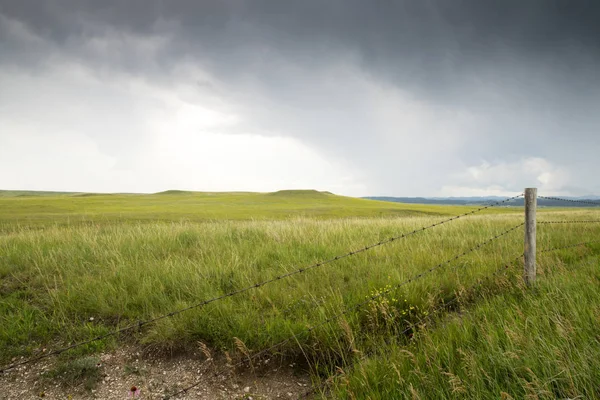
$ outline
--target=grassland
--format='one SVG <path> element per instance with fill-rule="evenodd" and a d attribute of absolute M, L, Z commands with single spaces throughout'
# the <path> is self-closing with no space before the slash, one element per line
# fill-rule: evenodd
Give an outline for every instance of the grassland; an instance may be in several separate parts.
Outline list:
<path fill-rule="evenodd" d="M 473 209 L 467 207 L 445 206 L 432 207 L 425 205 L 392 203 L 337 196 L 329 192 L 306 191 L 282 191 L 271 193 L 249 193 L 245 192 L 223 193 L 203 193 L 171 191 L 148 195 L 72 193 L 60 195 L 53 192 L 41 192 L 43 195 L 32 195 L 32 192 L 0 192 L 0 231 L 13 230 L 17 227 L 40 227 L 52 225 L 72 225 L 89 223 L 102 224 L 125 224 L 147 222 L 155 223 L 168 221 L 177 222 L 219 222 L 225 220 L 280 220 L 303 217 L 321 219 L 392 217 L 435 215 L 445 215 Z M 506 212 L 502 208 L 491 212 Z"/>
<path fill-rule="evenodd" d="M 578 393 L 594 399 L 591 383 L 597 376 L 598 337 L 592 333 L 600 330 L 598 289 L 598 245 L 590 245 L 567 251 L 545 254 L 540 260 L 540 284 L 527 291 L 520 283 L 520 265 L 513 260 L 522 252 L 522 230 L 515 231 L 439 269 L 424 278 L 385 295 L 339 320 L 306 334 L 306 327 L 319 324 L 329 317 L 470 248 L 522 222 L 522 209 L 494 208 L 365 252 L 158 322 L 136 332 L 87 345 L 63 357 L 75 357 L 132 342 L 158 349 L 184 349 L 201 341 L 218 350 L 235 350 L 241 343 L 253 353 L 295 334 L 295 340 L 278 349 L 280 356 L 295 360 L 308 360 L 316 378 L 334 374 L 335 366 L 342 365 L 346 374 L 333 380 L 332 393 L 339 398 L 474 398 L 499 398 L 501 392 L 518 399 L 532 387 L 540 398 Z M 167 193 L 151 195 L 94 195 L 2 196 L 0 202 L 0 362 L 8 362 L 12 357 L 96 336 L 141 319 L 152 318 L 370 244 L 472 209 L 467 207 L 408 205 L 347 198 L 326 193 L 306 191 L 269 193 Z M 600 224 L 540 225 L 539 247 L 566 245 L 596 238 L 600 232 Z M 458 294 L 460 307 L 446 310 L 427 329 L 415 332 L 412 340 L 398 333 Z M 539 220 L 600 219 L 598 210 L 541 210 Z M 508 262 L 511 269 L 471 291 L 474 283 Z"/>
<path fill-rule="evenodd" d="M 509 280 L 497 282 L 504 290 L 487 290 L 474 297 L 472 305 L 463 307 L 467 312 L 450 314 L 436 319 L 434 325 L 418 331 L 410 340 L 396 337 L 381 344 L 378 351 L 337 376 L 333 385 L 333 397 L 342 399 L 359 398 L 379 399 L 452 398 L 476 399 L 599 399 L 600 394 L 600 284 L 599 259 L 584 248 L 557 256 L 544 257 L 543 275 L 535 289 L 527 289 Z"/>

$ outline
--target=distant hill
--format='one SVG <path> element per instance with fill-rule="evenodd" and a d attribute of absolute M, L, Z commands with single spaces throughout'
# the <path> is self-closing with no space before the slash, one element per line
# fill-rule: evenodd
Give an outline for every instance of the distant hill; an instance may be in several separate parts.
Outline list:
<path fill-rule="evenodd" d="M 185 195 L 192 194 L 195 192 L 180 190 L 166 190 L 168 191 L 164 191 L 155 193 L 157 195 Z"/>
<path fill-rule="evenodd" d="M 40 191 L 18 190 L 0 190 L 0 197 L 34 197 L 53 196 L 68 195 L 83 194 L 79 192 L 67 192 L 45 191 Z"/>
<path fill-rule="evenodd" d="M 50 197 L 63 196 L 82 197 L 101 196 L 118 195 L 122 195 L 133 194 L 131 193 L 99 193 L 77 192 L 48 191 L 41 191 L 19 190 L 0 190 L 0 198 L 27 197 Z"/>
<path fill-rule="evenodd" d="M 13 191 L 10 196 L 0 196 L 0 223 L 14 221 L 35 225 L 63 223 L 87 223 L 94 221 L 105 223 L 113 222 L 174 221 L 267 220 L 281 220 L 300 217 L 326 219 L 349 218 L 372 218 L 452 215 L 457 213 L 457 207 L 393 203 L 341 196 L 314 190 L 286 190 L 270 193 L 224 192 L 191 192 L 170 190 L 165 192 L 152 194 L 103 194 L 99 195 L 76 193 L 57 193 L 41 195 L 35 192 L 21 193 L 27 195 L 20 197 Z"/>
<path fill-rule="evenodd" d="M 153 194 L 113 193 L 60 192 L 56 191 L 4 190 L 0 190 L 0 198 L 39 197 L 85 197 L 108 196 L 153 196 L 158 195 L 168 197 L 178 196 L 194 198 L 198 197 L 223 197 L 238 198 L 246 196 L 265 196 L 264 200 L 278 198 L 285 201 L 291 201 L 295 199 L 299 201 L 315 200 L 331 200 L 338 198 L 353 199 L 349 197 L 337 196 L 328 191 L 306 190 L 283 190 L 267 193 L 245 192 L 199 192 L 179 190 L 169 190 Z M 367 196 L 359 199 L 366 200 L 372 200 L 396 203 L 422 205 L 458 205 L 467 206 L 489 204 L 506 199 L 505 197 L 495 196 L 475 197 L 404 197 L 382 196 Z M 590 207 L 591 204 L 567 202 L 555 200 L 549 200 L 538 198 L 538 205 L 542 207 Z M 600 196 L 592 195 L 574 197 L 561 197 L 567 199 L 594 202 L 600 206 Z M 522 206 L 524 202 L 522 198 L 504 204 L 508 206 Z"/>
<path fill-rule="evenodd" d="M 331 192 L 322 192 L 315 190 L 282 190 L 274 192 L 267 193 L 268 196 L 281 197 L 293 197 L 314 198 L 324 198 L 329 196 L 333 196 Z"/>
<path fill-rule="evenodd" d="M 429 198 L 423 197 L 400 197 L 378 196 L 370 196 L 362 198 L 366 199 L 392 202 L 396 203 L 415 204 L 455 205 L 485 205 L 504 200 L 506 197 L 493 196 L 485 197 L 433 197 Z M 538 206 L 543 207 L 590 207 L 591 204 L 567 202 L 556 200 L 550 200 L 538 198 Z M 595 196 L 591 195 L 583 197 L 560 197 L 565 199 L 595 202 L 600 206 L 600 196 Z M 521 198 L 505 203 L 508 206 L 522 206 L 525 201 Z"/>
<path fill-rule="evenodd" d="M 371 200 L 385 201 L 398 203 L 417 204 L 428 204 L 451 205 L 464 205 L 477 203 L 479 204 L 483 202 L 483 200 L 472 200 L 472 201 L 456 198 L 449 198 L 443 199 L 439 198 L 407 197 L 397 197 L 375 196 L 370 196 L 368 197 L 363 197 L 363 198 Z"/>

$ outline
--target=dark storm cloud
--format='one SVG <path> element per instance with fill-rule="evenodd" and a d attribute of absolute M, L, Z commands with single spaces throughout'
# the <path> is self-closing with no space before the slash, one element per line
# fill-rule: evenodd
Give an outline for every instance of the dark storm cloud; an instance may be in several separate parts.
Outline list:
<path fill-rule="evenodd" d="M 0 40 L 3 51 L 1 63 L 41 69 L 58 52 L 93 66 L 158 81 L 168 79 L 182 62 L 194 62 L 222 84 L 197 79 L 198 91 L 219 90 L 252 118 L 252 129 L 297 137 L 327 151 L 354 161 L 379 179 L 373 190 L 381 191 L 411 177 L 411 168 L 405 168 L 406 176 L 392 167 L 404 156 L 414 168 L 442 168 L 450 162 L 449 171 L 486 160 L 501 164 L 515 162 L 524 157 L 543 157 L 563 165 L 579 165 L 588 181 L 594 169 L 580 160 L 593 158 L 599 149 L 597 136 L 600 102 L 600 3 L 593 1 L 436 1 L 124 1 L 24 1 L 0 2 L 0 14 L 12 21 L 19 21 L 54 46 L 24 47 L 12 36 Z M 373 128 L 373 116 L 365 112 L 374 101 L 364 96 L 364 80 L 368 80 L 369 90 L 396 88 L 413 104 L 412 113 L 423 113 L 427 126 Z M 88 40 L 108 34 L 165 42 L 147 57 L 135 51 L 136 44 L 98 53 L 89 49 Z M 450 143 L 443 142 L 445 125 L 457 144 L 452 150 L 457 160 L 439 156 Z M 398 155 L 404 144 L 423 153 L 423 160 L 411 159 L 412 154 Z M 362 76 L 355 81 L 353 73 L 338 73 L 342 65 L 353 65 Z M 440 187 L 448 176 L 429 176 L 432 185 Z M 477 122 L 451 127 L 466 114 Z"/>
<path fill-rule="evenodd" d="M 480 0 L 458 1 L 326 1 L 283 2 L 279 1 L 172 1 L 168 2 L 136 1 L 90 1 L 22 1 L 2 2 L 0 13 L 24 22 L 38 33 L 63 44 L 73 37 L 89 35 L 103 29 L 113 29 L 144 35 L 155 34 L 166 28 L 176 33 L 171 49 L 176 59 L 192 50 L 203 50 L 212 57 L 233 57 L 245 48 L 261 45 L 288 54 L 317 51 L 343 49 L 358 50 L 366 67 L 376 66 L 381 72 L 407 82 L 427 81 L 434 88 L 442 89 L 453 85 L 454 78 L 480 63 L 506 62 L 507 57 L 541 58 L 545 61 L 557 63 L 556 68 L 570 75 L 589 64 L 565 56 L 579 56 L 583 61 L 597 57 L 600 50 L 600 4 L 594 1 L 492 1 Z M 240 65 L 220 66 L 239 69 Z M 194 52 L 193 57 L 203 56 Z"/>
<path fill-rule="evenodd" d="M 288 90 L 289 80 L 305 78 L 292 76 L 278 69 L 277 57 L 305 68 L 307 73 L 348 54 L 353 54 L 364 71 L 376 79 L 391 83 L 433 101 L 467 103 L 470 107 L 485 108 L 490 102 L 485 85 L 492 82 L 501 89 L 509 91 L 510 96 L 494 101 L 491 107 L 524 106 L 561 111 L 564 97 L 595 101 L 598 93 L 600 40 L 600 3 L 589 1 L 471 1 L 401 1 L 397 2 L 331 1 L 304 1 L 300 2 L 262 1 L 245 2 L 225 1 L 185 1 L 163 2 L 135 1 L 39 2 L 17 1 L 4 6 L 1 13 L 25 22 L 38 33 L 65 47 L 75 40 L 112 30 L 144 36 L 169 35 L 169 41 L 151 65 L 146 62 L 139 63 L 123 54 L 97 60 L 141 73 L 160 74 L 185 58 L 198 60 L 201 65 L 231 82 L 251 74 L 285 101 L 294 102 L 298 94 Z M 483 85 L 485 90 L 479 93 L 471 89 Z"/>

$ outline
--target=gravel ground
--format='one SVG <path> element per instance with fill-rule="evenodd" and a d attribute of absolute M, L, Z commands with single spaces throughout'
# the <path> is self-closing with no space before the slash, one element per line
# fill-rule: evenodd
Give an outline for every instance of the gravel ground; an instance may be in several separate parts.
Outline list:
<path fill-rule="evenodd" d="M 302 372 L 293 365 L 286 365 L 274 360 L 263 359 L 260 366 L 233 371 L 227 368 L 225 360 L 217 360 L 207 359 L 201 352 L 168 358 L 144 356 L 142 352 L 130 348 L 97 355 L 88 372 L 89 380 L 86 385 L 86 378 L 76 376 L 72 370 L 68 370 L 60 379 L 49 377 L 50 372 L 56 369 L 56 365 L 49 361 L 43 361 L 30 365 L 23 366 L 0 375 L 0 400 L 17 399 L 103 399 L 110 400 L 134 398 L 143 399 L 163 399 L 166 394 L 171 393 L 198 382 L 199 384 L 188 392 L 176 397 L 176 399 L 243 399 L 247 400 L 280 399 L 297 399 L 310 389 L 310 378 L 306 372 Z M 134 386 L 137 390 L 132 392 Z"/>

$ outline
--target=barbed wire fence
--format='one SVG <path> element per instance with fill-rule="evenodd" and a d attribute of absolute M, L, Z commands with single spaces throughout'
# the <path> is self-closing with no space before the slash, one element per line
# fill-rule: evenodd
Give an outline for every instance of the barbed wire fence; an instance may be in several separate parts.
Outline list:
<path fill-rule="evenodd" d="M 400 335 L 405 335 L 412 332 L 417 332 L 419 327 L 425 328 L 425 323 L 432 320 L 438 316 L 442 317 L 441 312 L 448 310 L 452 306 L 460 302 L 462 298 L 458 294 L 448 301 L 442 301 L 436 306 L 428 314 L 421 317 L 415 322 L 410 322 L 406 328 L 400 332 Z M 344 373 L 344 368 L 351 369 L 364 360 L 379 354 L 377 348 L 373 348 L 368 351 L 362 353 L 361 356 L 346 365 L 336 367 L 341 372 L 331 376 L 326 380 L 322 382 L 315 387 L 310 388 L 301 394 L 297 399 L 303 399 L 321 391 L 327 389 L 327 385 L 331 383 L 336 377 L 340 377 Z M 477 289 L 487 282 L 489 282 L 506 272 L 514 263 L 523 259 L 524 253 L 523 253 L 495 270 L 491 273 L 476 280 L 474 284 L 464 290 L 468 293 L 475 293 Z M 541 250 L 540 253 L 545 253 L 574 248 L 592 244 L 600 243 L 600 241 L 589 241 L 566 246 L 555 247 Z"/>
<path fill-rule="evenodd" d="M 402 239 L 433 228 L 477 213 L 490 208 L 503 204 L 521 197 L 523 193 L 515 196 L 484 206 L 478 208 L 474 210 L 445 219 L 439 222 L 418 228 L 403 234 L 397 235 L 346 253 L 305 267 L 296 269 L 292 271 L 258 283 L 208 299 L 202 301 L 190 306 L 183 308 L 146 320 L 141 320 L 137 322 L 102 335 L 57 349 L 45 352 L 25 360 L 13 363 L 0 369 L 0 374 L 20 366 L 41 360 L 49 357 L 56 356 L 70 350 L 118 335 L 125 332 L 141 328 L 167 318 L 195 309 L 203 307 L 211 303 L 241 294 L 248 291 L 259 288 L 271 283 L 320 267 L 330 264 L 336 261 L 362 253 L 374 248 Z"/>
<path fill-rule="evenodd" d="M 321 327 L 329 324 L 351 313 L 359 310 L 372 302 L 386 295 L 395 290 L 421 279 L 431 273 L 469 254 L 509 233 L 524 225 L 521 223 L 493 237 L 470 248 L 459 254 L 403 281 L 390 287 L 380 291 L 374 295 L 367 297 L 367 299 L 343 310 L 327 318 L 318 324 L 309 327 L 298 333 L 294 334 L 287 338 L 281 341 L 242 360 L 236 367 L 243 365 L 246 361 L 250 361 L 270 352 L 294 340 L 300 335 L 307 334 Z M 169 396 L 164 399 L 169 399 L 185 393 L 201 384 L 202 380 L 183 389 Z"/>
<path fill-rule="evenodd" d="M 412 332 L 417 332 L 417 328 L 421 326 L 425 328 L 424 323 L 431 320 L 437 316 L 444 317 L 439 314 L 443 311 L 448 310 L 451 306 L 460 302 L 462 297 L 455 295 L 452 299 L 446 302 L 441 302 L 438 306 L 433 309 L 431 313 L 422 317 L 417 321 L 411 324 L 400 333 L 405 334 Z M 485 283 L 491 281 L 509 270 L 512 265 L 523 258 L 524 254 L 521 254 L 513 260 L 497 269 L 490 274 L 478 279 L 475 284 L 464 290 L 468 293 L 475 293 L 477 289 Z M 562 246 L 541 250 L 540 253 L 545 253 L 568 249 L 599 243 L 599 241 L 588 241 L 566 246 Z M 302 394 L 299 398 L 305 398 L 312 394 L 316 393 L 320 389 L 324 388 L 334 377 L 330 377 L 327 381 L 322 383 L 318 388 L 311 388 Z M 349 365 L 350 368 L 354 367 L 357 363 L 369 357 L 377 354 L 375 349 L 365 354 L 358 360 Z"/>
<path fill-rule="evenodd" d="M 567 221 L 539 221 L 538 224 L 565 224 L 584 223 L 600 223 L 600 220 L 569 220 Z"/>
<path fill-rule="evenodd" d="M 338 366 L 337 368 L 340 372 L 329 377 L 326 381 L 322 382 L 316 387 L 311 388 L 300 395 L 298 399 L 306 398 L 322 390 L 337 377 L 339 377 L 344 374 L 343 368 L 352 368 L 364 360 L 377 354 L 377 349 L 373 348 L 346 366 Z M 430 320 L 436 316 L 442 311 L 447 310 L 449 306 L 459 302 L 461 297 L 457 295 L 447 302 L 442 302 L 433 309 L 431 313 L 422 317 L 416 322 L 412 323 L 401 332 L 401 335 L 416 331 L 416 327 L 422 326 L 424 322 Z M 527 253 L 523 253 L 510 262 L 497 269 L 490 274 L 479 279 L 466 291 L 473 292 L 486 281 L 496 277 L 510 268 L 511 264 L 523 258 Z M 570 249 L 583 246 L 600 243 L 598 240 L 594 240 L 562 246 L 558 246 L 539 250 L 540 254 Z M 534 219 L 534 223 L 541 224 L 561 224 L 584 223 L 598 223 L 600 220 L 577 220 L 555 221 L 542 221 L 536 222 Z M 534 196 L 552 200 L 583 203 L 588 204 L 600 205 L 592 202 L 558 198 L 554 197 Z M 533 205 L 535 211 L 535 201 Z"/>
<path fill-rule="evenodd" d="M 535 238 L 535 225 L 568 224 L 587 224 L 600 222 L 600 220 L 574 220 L 542 221 L 536 222 L 535 217 L 536 197 L 548 200 L 580 203 L 588 205 L 600 206 L 600 203 L 584 200 L 565 199 L 556 197 L 534 196 L 533 204 L 528 200 L 526 192 L 483 206 L 471 211 L 382 240 L 314 264 L 308 265 L 257 283 L 241 288 L 153 318 L 139 321 L 99 336 L 56 349 L 38 354 L 26 359 L 12 363 L 0 369 L 0 374 L 24 365 L 36 362 L 46 358 L 58 355 L 73 349 L 112 337 L 131 330 L 140 329 L 163 319 L 170 318 L 193 309 L 201 308 L 211 303 L 235 296 L 313 269 L 319 268 L 335 262 L 405 238 L 436 227 L 480 212 L 487 209 L 508 203 L 521 197 L 525 197 L 525 209 L 531 213 L 533 208 L 533 227 L 529 219 L 489 238 L 424 271 L 368 297 L 363 301 L 347 307 L 319 322 L 291 335 L 285 339 L 246 357 L 234 365 L 229 365 L 227 369 L 236 368 L 272 352 L 284 345 L 297 340 L 299 336 L 309 334 L 319 328 L 332 323 L 352 313 L 357 312 L 375 300 L 411 283 L 419 280 L 439 270 L 493 242 L 525 226 L 526 238 L 525 252 L 479 280 L 470 289 L 474 290 L 488 280 L 507 270 L 520 259 L 525 258 L 525 275 L 532 272 L 527 272 L 527 263 L 531 264 L 531 256 L 535 267 L 535 241 L 533 245 L 533 255 L 527 245 L 528 232 L 532 229 Z M 461 299 L 457 295 L 449 301 L 441 303 L 433 309 L 431 313 L 406 327 L 402 335 L 423 325 L 424 320 L 429 320 Z M 540 250 L 540 254 L 598 243 L 598 241 L 588 241 Z M 199 381 L 171 394 L 165 395 L 165 399 L 175 398 L 188 392 L 203 382 Z"/>

